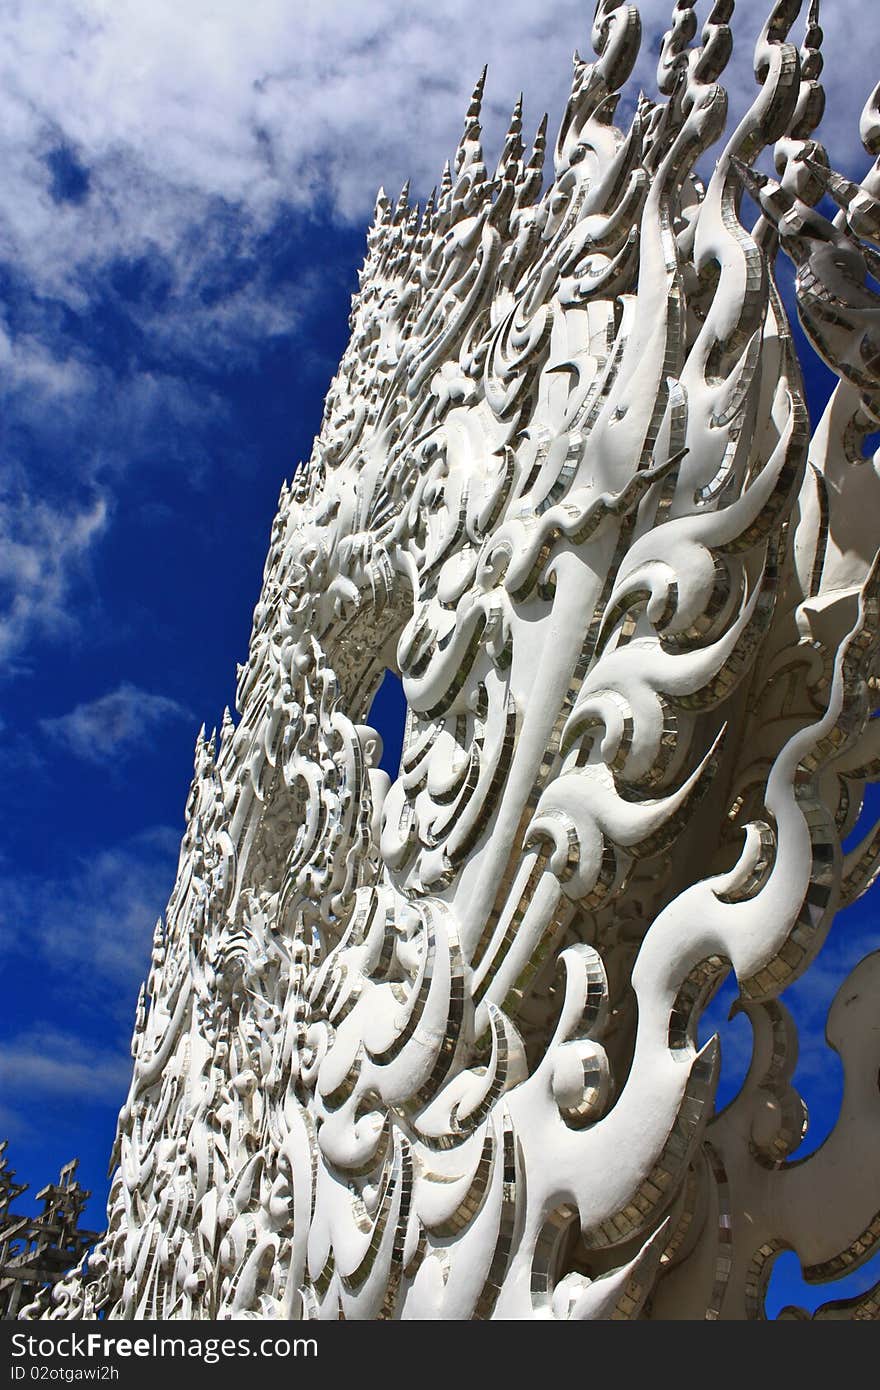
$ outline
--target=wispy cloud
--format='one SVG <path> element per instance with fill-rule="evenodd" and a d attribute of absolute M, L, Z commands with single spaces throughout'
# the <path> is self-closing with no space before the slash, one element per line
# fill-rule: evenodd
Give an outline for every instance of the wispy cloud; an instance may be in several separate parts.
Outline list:
<path fill-rule="evenodd" d="M 58 1166 L 76 1153 L 84 1159 L 84 1177 L 89 1188 L 96 1178 L 99 1189 L 113 1130 L 113 1118 L 127 1091 L 132 1061 L 123 1031 L 89 1028 L 87 1023 L 79 1033 L 47 1023 L 35 1023 L 0 1040 L 0 1086 L 6 1102 L 0 1106 L 0 1133 L 14 1141 L 10 1158 L 20 1177 L 31 1189 L 16 1201 L 17 1212 L 37 1209 L 36 1195 L 43 1181 L 54 1179 Z M 102 1190 L 88 1206 L 83 1226 L 101 1230 L 104 1223 Z"/>
<path fill-rule="evenodd" d="M 186 7 L 164 0 L 145 6 L 126 0 L 108 6 L 88 0 L 43 0 L 39 26 L 24 6 L 8 8 L 0 29 L 6 56 L 1 128 L 11 156 L 7 233 L 19 256 L 46 285 L 69 287 L 81 260 L 174 249 L 176 263 L 188 272 L 211 251 L 186 236 L 220 207 L 246 209 L 254 225 L 268 226 L 281 204 L 310 209 L 318 202 L 345 218 L 362 220 L 380 183 L 411 177 L 421 195 L 435 182 L 457 134 L 467 91 L 485 60 L 492 72 L 486 112 L 487 134 L 495 142 L 517 91 L 523 88 L 536 118 L 546 105 L 558 114 L 566 92 L 573 46 L 589 55 L 589 14 L 580 0 L 537 6 L 530 0 L 511 0 L 502 13 L 453 0 L 415 7 L 403 0 L 299 5 L 294 14 L 287 0 L 257 0 L 245 7 L 192 0 Z M 838 90 L 827 121 L 829 135 L 851 156 L 856 135 L 853 119 L 873 84 L 869 47 L 849 42 L 855 10 L 870 14 L 870 4 L 826 0 L 823 9 L 829 75 Z M 754 40 L 771 7 L 770 0 L 742 0 L 735 15 L 736 55 L 727 76 L 737 107 L 754 88 L 751 67 Z M 670 0 L 644 0 L 640 7 L 646 39 L 636 78 L 651 92 L 659 36 L 670 20 Z M 73 263 L 62 254 L 74 240 L 81 253 Z"/>
<path fill-rule="evenodd" d="M 13 1161 L 36 1188 L 52 1175 L 53 1167 L 76 1153 L 83 1157 L 86 1186 L 102 1188 L 102 1174 L 112 1137 L 114 1114 L 124 1097 L 132 1068 L 128 1044 L 138 986 L 148 968 L 152 930 L 172 884 L 179 834 L 165 827 L 155 827 L 96 854 L 66 859 L 62 845 L 52 852 L 53 871 L 46 874 L 9 872 L 0 879 L 0 974 L 10 985 L 0 1037 L 0 1132 L 16 1140 Z M 93 1201 L 87 1224 L 100 1228 L 102 1198 Z"/>
<path fill-rule="evenodd" d="M 21 1111 L 21 1110 L 0 1103 L 0 1134 L 4 1138 L 12 1140 L 27 1136 L 32 1136 L 32 1127 Z"/>
<path fill-rule="evenodd" d="M 106 763 L 128 756 L 149 737 L 151 730 L 169 720 L 190 717 L 191 713 L 185 706 L 170 697 L 145 691 L 125 681 L 117 689 L 89 702 L 79 704 L 71 711 L 61 716 L 40 720 L 40 727 L 46 735 L 59 741 L 76 756 L 90 762 Z"/>
<path fill-rule="evenodd" d="M 589 53 L 589 13 L 581 0 L 510 0 L 503 10 L 451 0 L 416 7 L 404 0 L 289 5 L 289 0 L 254 0 L 246 6 L 203 0 L 100 3 L 96 0 L 41 0 L 38 20 L 32 6 L 10 5 L 0 12 L 0 149 L 4 170 L 0 223 L 5 319 L 0 326 L 1 403 L 8 426 L 8 470 L 34 468 L 57 447 L 65 457 L 65 478 L 42 477 L 41 504 L 0 523 L 0 533 L 24 537 L 0 577 L 9 594 L 9 616 L 0 622 L 0 651 L 23 650 L 32 639 L 64 630 L 64 599 L 86 555 L 106 531 L 120 471 L 174 465 L 181 438 L 187 439 L 186 480 L 199 474 L 200 441 L 223 414 L 222 394 L 203 378 L 254 361 L 266 340 L 295 334 L 314 295 L 323 248 L 305 238 L 295 266 L 279 252 L 315 218 L 363 225 L 380 182 L 393 189 L 411 176 L 415 197 L 425 197 L 455 146 L 469 90 L 484 61 L 491 67 L 483 114 L 487 152 L 497 151 L 514 97 L 524 89 L 528 121 L 535 126 L 545 107 L 558 117 L 568 91 L 571 49 Z M 855 172 L 860 158 L 856 118 L 873 80 L 871 45 L 849 42 L 858 14 L 872 15 L 871 0 L 824 0 L 827 72 L 833 92 L 824 131 L 835 159 Z M 751 47 L 771 0 L 739 0 L 736 17 L 737 52 L 727 75 L 734 117 L 753 91 Z M 632 87 L 655 91 L 656 40 L 669 21 L 670 0 L 642 0 L 644 44 Z M 53 521 L 72 515 L 75 525 L 62 537 Z M 35 582 L 24 572 L 29 559 L 40 561 Z M 217 453 L 204 445 L 204 477 Z"/>
<path fill-rule="evenodd" d="M 72 583 L 89 558 L 90 549 L 106 525 L 108 512 L 106 500 L 100 495 L 86 508 L 66 514 L 43 499 L 21 493 L 0 498 L 0 660 L 7 661 L 34 635 L 54 637 L 74 625 L 67 600 Z"/>
<path fill-rule="evenodd" d="M 8 873 L 0 881 L 0 952 L 28 958 L 45 987 L 57 996 L 56 1004 L 66 997 L 87 1008 L 99 1007 L 122 1024 L 129 1022 L 138 986 L 147 970 L 152 929 L 167 900 L 173 878 L 179 840 L 178 833 L 166 827 L 156 827 L 45 876 Z"/>
<path fill-rule="evenodd" d="M 131 1060 L 123 1050 L 87 1042 L 83 1038 L 50 1026 L 32 1028 L 0 1044 L 0 1082 L 7 1095 L 80 1097 L 101 1100 L 124 1091 L 131 1068 Z M 10 1110 L 11 1118 L 17 1112 Z"/>

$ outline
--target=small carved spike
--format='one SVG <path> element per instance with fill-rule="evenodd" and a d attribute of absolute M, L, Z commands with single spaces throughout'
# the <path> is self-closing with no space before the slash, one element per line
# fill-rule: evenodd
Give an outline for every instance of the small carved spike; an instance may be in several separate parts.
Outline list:
<path fill-rule="evenodd" d="M 504 177 L 510 165 L 520 165 L 524 152 L 524 148 L 521 136 L 522 128 L 522 92 L 514 106 L 500 156 L 496 168 L 494 177 L 496 182 Z"/>
<path fill-rule="evenodd" d="M 480 120 L 481 108 L 488 68 L 488 65 L 484 65 L 481 73 L 474 87 L 467 113 L 467 121 L 473 121 Z"/>
<path fill-rule="evenodd" d="M 378 227 L 388 224 L 391 219 L 391 209 L 390 202 L 385 192 L 384 187 L 380 186 L 376 199 L 374 213 L 374 225 Z"/>
<path fill-rule="evenodd" d="M 516 202 L 519 207 L 526 207 L 535 203 L 540 195 L 542 185 L 548 123 L 548 117 L 545 112 L 537 129 L 530 156 L 517 183 L 516 192 Z"/>
<path fill-rule="evenodd" d="M 408 179 L 403 185 L 395 206 L 393 215 L 391 219 L 392 225 L 398 226 L 403 222 L 409 210 L 409 205 L 408 201 L 410 189 L 410 182 Z"/>
<path fill-rule="evenodd" d="M 546 149 L 548 124 L 548 114 L 544 113 L 538 125 L 528 166 L 530 168 L 542 169 Z"/>
<path fill-rule="evenodd" d="M 433 230 L 435 218 L 437 191 L 436 187 L 431 189 L 425 205 L 420 224 L 420 234 L 422 241 L 426 241 L 430 236 Z"/>
<path fill-rule="evenodd" d="M 482 150 L 480 142 L 481 127 L 480 122 L 481 106 L 487 70 L 485 66 L 475 86 L 466 115 L 463 133 L 456 152 L 454 163 L 454 170 L 457 175 L 482 164 Z"/>
<path fill-rule="evenodd" d="M 233 735 L 235 730 L 235 726 L 229 706 L 225 705 L 221 729 L 221 748 L 226 747 Z"/>

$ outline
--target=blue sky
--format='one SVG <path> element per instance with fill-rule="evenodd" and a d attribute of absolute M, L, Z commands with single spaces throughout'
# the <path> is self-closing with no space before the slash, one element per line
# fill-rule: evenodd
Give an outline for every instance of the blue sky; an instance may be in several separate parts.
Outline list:
<path fill-rule="evenodd" d="M 3 396 L 0 495 L 0 732 L 2 816 L 0 922 L 0 1133 L 9 1135 L 12 1162 L 36 1190 L 70 1155 L 80 1154 L 92 1225 L 102 1225 L 106 1159 L 129 1070 L 128 1037 L 153 925 L 171 889 L 197 726 L 219 724 L 246 647 L 280 483 L 310 451 L 326 388 L 347 338 L 347 314 L 377 186 L 394 193 L 407 176 L 423 199 L 454 149 L 470 89 L 484 62 L 490 66 L 484 111 L 486 148 L 496 150 L 516 93 L 525 90 L 527 129 L 549 108 L 552 130 L 567 93 L 572 49 L 588 52 L 591 4 L 513 0 L 503 10 L 456 1 L 308 4 L 285 0 L 149 0 L 42 0 L 39 6 L 0 0 L 0 135 L 5 173 L 0 198 L 0 390 Z M 830 107 L 822 133 L 838 168 L 860 176 L 867 164 L 857 138 L 858 114 L 872 85 L 871 44 L 852 45 L 853 28 L 871 14 L 871 0 L 833 0 L 823 5 Z M 798 1009 L 818 1029 L 836 983 L 878 933 L 870 897 L 838 925 Z M 837 1061 L 820 1042 L 805 1051 L 801 1077 L 822 1128 L 833 1115 Z M 732 110 L 740 110 L 751 88 L 750 46 L 766 7 L 763 0 L 738 5 L 739 50 L 731 75 Z M 650 0 L 641 6 L 647 33 L 660 35 L 670 6 Z M 730 1074 L 747 1044 L 742 1019 L 727 1029 Z M 635 81 L 651 91 L 656 48 L 648 44 Z M 819 368 L 808 376 L 814 416 L 829 383 Z"/>

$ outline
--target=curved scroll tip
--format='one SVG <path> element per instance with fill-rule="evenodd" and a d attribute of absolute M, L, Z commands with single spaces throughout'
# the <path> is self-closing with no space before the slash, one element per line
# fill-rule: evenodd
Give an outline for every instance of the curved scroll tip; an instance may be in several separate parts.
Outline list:
<path fill-rule="evenodd" d="M 880 83 L 878 83 L 871 93 L 862 111 L 859 124 L 860 138 L 866 151 L 870 154 L 875 156 L 880 155 Z"/>

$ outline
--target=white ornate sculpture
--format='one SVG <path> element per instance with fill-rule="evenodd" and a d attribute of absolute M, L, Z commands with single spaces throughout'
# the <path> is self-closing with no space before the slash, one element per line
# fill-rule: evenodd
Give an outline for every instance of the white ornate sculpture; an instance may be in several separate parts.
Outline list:
<path fill-rule="evenodd" d="M 591 64 L 579 60 L 543 197 L 544 126 L 526 154 L 518 105 L 494 176 L 482 162 L 478 85 L 453 167 L 424 211 L 380 197 L 344 354 L 311 459 L 282 490 L 234 723 L 227 713 L 218 742 L 200 736 L 179 871 L 138 1009 L 131 1090 L 120 1119 L 107 1235 L 89 1262 L 29 1313 L 53 1317 L 489 1318 L 758 1317 L 775 1253 L 794 1248 L 809 1280 L 831 1279 L 867 1259 L 880 1236 L 880 1099 L 877 1094 L 880 958 L 866 958 L 838 995 L 828 1026 L 847 1076 L 838 1127 L 806 1162 L 790 1162 L 805 1129 L 804 1106 L 790 1085 L 796 1041 L 779 993 L 812 962 L 837 909 L 869 886 L 880 862 L 880 831 L 844 856 L 866 780 L 880 775 L 880 721 L 871 718 L 877 687 L 880 478 L 862 443 L 880 424 L 880 301 L 865 277 L 880 268 L 880 159 L 859 187 L 836 174 L 813 134 L 823 110 L 818 5 L 779 0 L 757 42 L 755 101 L 725 137 L 731 0 L 717 0 L 698 38 L 692 0 L 678 0 L 660 53 L 658 101 L 641 97 L 627 131 L 613 125 L 617 96 L 639 53 L 636 7 L 599 0 Z M 696 1047 L 699 1013 L 732 966 L 755 1039 L 751 1067 L 738 1097 L 716 1114 L 718 1040 Z M 840 380 L 811 439 L 800 372 L 774 270 L 780 252 L 795 262 L 797 305 L 807 336 Z M 409 709 L 400 772 L 393 784 L 376 768 L 378 736 L 364 722 L 385 669 L 400 672 Z M 880 90 L 862 116 L 864 146 L 880 155 Z M 877 1316 L 878 1292 L 821 1316 Z M 720 150 L 705 188 L 693 166 L 712 144 Z M 750 228 L 741 209 L 744 188 L 760 208 Z M 776 180 L 752 166 L 772 146 Z M 824 193 L 841 209 L 832 222 L 815 209 Z"/>

